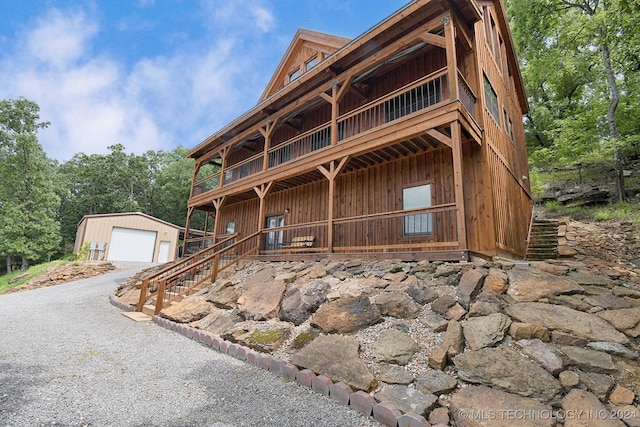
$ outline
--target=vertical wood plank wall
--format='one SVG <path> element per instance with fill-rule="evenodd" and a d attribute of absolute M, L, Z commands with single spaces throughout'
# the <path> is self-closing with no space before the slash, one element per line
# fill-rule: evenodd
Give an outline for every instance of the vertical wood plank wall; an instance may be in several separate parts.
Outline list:
<path fill-rule="evenodd" d="M 451 150 L 446 146 L 439 149 L 339 175 L 336 180 L 336 194 L 335 199 L 336 219 L 402 210 L 402 189 L 428 183 L 433 184 L 432 205 L 454 203 L 452 164 Z M 324 180 L 269 194 L 265 199 L 265 216 L 282 215 L 287 207 L 290 211 L 285 218 L 285 225 L 299 224 L 327 220 L 328 206 L 328 180 Z M 222 207 L 216 227 L 218 234 L 224 234 L 227 221 L 235 221 L 237 233 L 242 237 L 256 231 L 258 222 L 258 198 Z M 365 237 L 366 222 L 351 228 L 352 232 Z M 323 247 L 327 245 L 326 234 L 317 236 L 316 246 Z M 451 231 L 443 231 L 441 235 L 454 235 Z M 402 230 L 398 229 L 397 234 L 402 234 Z"/>
<path fill-rule="evenodd" d="M 498 59 L 494 57 L 491 46 L 487 40 L 486 26 L 482 21 L 475 25 L 479 49 L 478 54 L 482 72 L 490 82 L 498 96 L 499 116 L 499 124 L 487 108 L 483 108 L 484 141 L 492 180 L 494 210 L 496 229 L 496 243 L 500 249 L 511 251 L 522 257 L 526 250 L 526 240 L 531 213 L 531 196 L 522 113 L 518 105 L 513 81 L 510 77 L 503 46 Z M 513 125 L 514 138 L 509 137 L 504 115 L 505 110 Z M 480 2 L 481 8 L 486 5 L 488 13 L 492 13 L 497 24 L 493 2 Z M 480 90 L 484 92 L 482 85 Z"/>

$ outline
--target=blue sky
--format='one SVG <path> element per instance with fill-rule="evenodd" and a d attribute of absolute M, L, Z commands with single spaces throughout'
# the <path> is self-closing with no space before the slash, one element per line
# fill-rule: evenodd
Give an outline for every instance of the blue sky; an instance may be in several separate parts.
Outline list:
<path fill-rule="evenodd" d="M 39 140 L 48 156 L 64 162 L 77 153 L 108 153 L 107 146 L 117 143 L 123 144 L 129 153 L 141 153 L 147 150 L 171 150 L 179 145 L 191 149 L 208 136 L 255 105 L 296 31 L 300 27 L 352 38 L 359 35 L 405 5 L 407 0 L 61 0 L 1 0 L 3 10 L 0 31 L 0 99 L 26 98 L 40 104 L 42 120 L 50 121 L 51 125 L 39 133 Z"/>

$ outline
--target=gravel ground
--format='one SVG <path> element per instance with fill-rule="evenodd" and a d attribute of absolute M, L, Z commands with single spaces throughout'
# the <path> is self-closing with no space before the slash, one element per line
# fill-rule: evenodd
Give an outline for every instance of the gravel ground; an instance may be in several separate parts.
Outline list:
<path fill-rule="evenodd" d="M 380 426 L 375 421 L 296 384 L 225 355 L 220 354 L 178 334 L 149 323 L 136 323 L 126 318 L 108 302 L 108 297 L 117 285 L 146 265 L 123 264 L 113 273 L 62 285 L 0 296 L 0 426 L 213 426 Z"/>

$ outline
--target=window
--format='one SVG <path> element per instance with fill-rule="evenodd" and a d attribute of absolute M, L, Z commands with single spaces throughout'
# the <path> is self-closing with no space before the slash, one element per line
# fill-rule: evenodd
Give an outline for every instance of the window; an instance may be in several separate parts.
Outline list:
<path fill-rule="evenodd" d="M 498 100 L 497 95 L 491 84 L 485 74 L 484 79 L 484 88 L 486 103 L 486 105 L 492 116 L 499 126 L 500 124 L 500 116 L 499 111 Z"/>
<path fill-rule="evenodd" d="M 511 119 L 510 119 L 506 110 L 503 110 L 504 120 L 504 125 L 505 131 L 512 141 L 514 141 L 513 126 Z"/>
<path fill-rule="evenodd" d="M 301 73 L 301 71 L 302 70 L 298 69 L 289 74 L 289 82 L 291 82 L 300 77 Z"/>
<path fill-rule="evenodd" d="M 235 232 L 235 221 L 228 221 L 226 225 L 226 234 L 234 234 Z"/>
<path fill-rule="evenodd" d="M 314 67 L 318 64 L 318 56 L 314 57 L 305 63 L 305 71 L 308 71 Z"/>
<path fill-rule="evenodd" d="M 419 186 L 403 188 L 403 210 L 423 208 L 432 206 L 432 184 L 428 184 Z M 425 213 L 423 214 L 408 215 L 404 217 L 403 226 L 403 232 L 404 236 L 421 236 L 433 234 L 433 214 Z"/>

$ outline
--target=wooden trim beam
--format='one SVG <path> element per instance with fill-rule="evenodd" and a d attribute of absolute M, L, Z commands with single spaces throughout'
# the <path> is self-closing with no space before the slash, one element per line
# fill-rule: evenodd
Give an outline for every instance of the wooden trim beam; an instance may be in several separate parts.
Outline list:
<path fill-rule="evenodd" d="M 446 48 L 446 42 L 445 37 L 436 35 L 428 32 L 425 32 L 419 36 L 420 39 L 429 44 L 442 48 Z"/>
<path fill-rule="evenodd" d="M 439 131 L 435 129 L 430 129 L 425 132 L 425 133 L 438 141 L 443 144 L 449 146 L 447 147 L 452 147 L 453 145 L 452 138 L 449 137 L 445 135 Z"/>
<path fill-rule="evenodd" d="M 458 76 L 455 40 L 455 31 L 454 22 L 450 14 L 444 18 L 445 41 L 446 39 L 446 52 L 450 99 L 455 100 L 459 99 L 458 80 Z"/>

